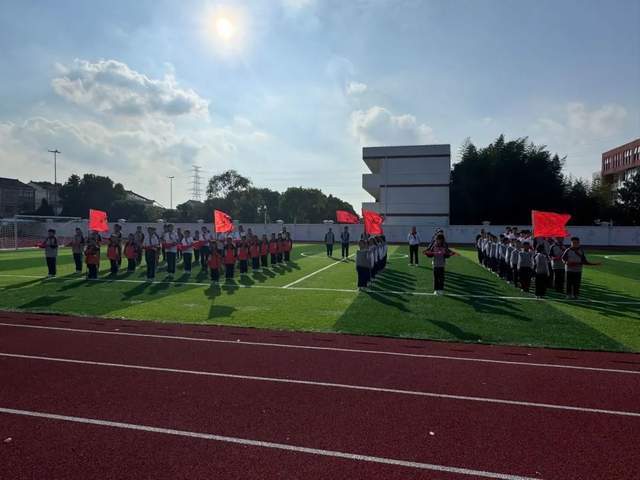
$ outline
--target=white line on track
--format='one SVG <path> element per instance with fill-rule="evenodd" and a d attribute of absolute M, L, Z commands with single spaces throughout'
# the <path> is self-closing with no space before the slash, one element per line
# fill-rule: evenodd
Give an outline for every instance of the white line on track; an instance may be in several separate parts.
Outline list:
<path fill-rule="evenodd" d="M 245 375 L 180 369 L 139 365 L 81 360 L 53 357 L 4 353 L 0 353 L 0 357 L 45 361 L 63 363 L 150 371 L 235 379 L 301 385 L 394 394 L 452 400 L 467 401 L 527 407 L 559 410 L 640 418 L 640 412 L 635 412 L 603 409 L 584 407 L 532 402 L 485 397 L 456 395 L 439 393 L 347 384 L 283 378 Z"/>
<path fill-rule="evenodd" d="M 340 264 L 344 262 L 343 260 L 337 260 L 337 261 L 319 269 L 288 284 L 282 287 L 282 288 L 286 289 L 291 287 L 321 272 Z M 347 257 L 347 259 L 352 257 L 356 254 L 352 254 Z"/>
<path fill-rule="evenodd" d="M 263 289 L 297 291 L 306 291 L 352 293 L 361 293 L 359 289 L 348 289 L 317 287 L 292 287 L 291 284 L 283 286 L 232 284 L 221 283 L 217 284 L 202 282 L 193 282 L 157 280 L 150 282 L 146 280 L 100 278 L 92 280 L 84 280 L 84 277 L 66 278 L 50 278 L 39 275 L 0 274 L 0 278 L 27 278 L 40 279 L 44 282 L 56 281 L 61 282 L 68 282 L 87 281 L 107 283 L 159 284 L 199 286 L 217 287 L 222 289 L 226 288 Z M 586 299 L 570 300 L 551 298 L 539 299 L 533 296 L 505 296 L 445 293 L 443 297 L 463 298 L 492 301 L 497 300 L 532 301 L 542 301 L 575 304 L 589 304 L 616 305 L 621 304 L 640 305 L 640 300 L 623 301 L 613 300 L 598 300 Z M 434 292 L 420 291 L 409 291 L 387 290 L 371 288 L 363 290 L 365 293 L 382 295 L 384 294 L 435 297 Z M 335 263 L 323 268 L 326 268 L 342 263 L 340 260 Z M 304 277 L 293 284 L 309 277 Z"/>
<path fill-rule="evenodd" d="M 479 470 L 395 459 L 359 454 L 312 448 L 293 445 L 212 434 L 187 431 L 120 422 L 31 411 L 0 407 L 0 413 L 22 416 L 39 418 L 122 429 L 139 431 L 200 439 L 256 447 L 266 448 L 313 455 L 345 459 L 355 461 L 382 464 L 426 470 L 475 476 L 485 478 L 507 480 L 539 480 L 539 477 L 527 477 L 516 475 L 497 473 Z"/>
<path fill-rule="evenodd" d="M 163 339 L 185 341 L 227 344 L 239 346 L 253 346 L 323 351 L 328 351 L 348 353 L 380 355 L 414 358 L 460 361 L 532 367 L 540 367 L 601 372 L 608 373 L 635 374 L 640 375 L 640 371 L 621 369 L 555 364 L 525 362 L 466 357 L 384 351 L 303 345 L 235 340 L 228 340 L 168 335 L 135 333 L 128 332 L 80 329 L 65 327 L 55 327 L 39 325 L 6 323 L 0 321 L 0 326 L 58 331 L 77 333 L 81 333 Z"/>

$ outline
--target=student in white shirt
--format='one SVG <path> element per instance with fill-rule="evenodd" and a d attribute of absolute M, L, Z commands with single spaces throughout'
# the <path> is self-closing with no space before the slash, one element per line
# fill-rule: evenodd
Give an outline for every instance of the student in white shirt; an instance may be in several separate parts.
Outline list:
<path fill-rule="evenodd" d="M 418 266 L 419 248 L 422 241 L 420 235 L 419 235 L 415 226 L 413 226 L 410 232 L 407 237 L 409 246 L 410 266 Z"/>
<path fill-rule="evenodd" d="M 165 233 L 163 237 L 163 241 L 165 249 L 165 253 L 167 262 L 167 273 L 170 277 L 175 274 L 176 266 L 176 261 L 178 240 L 172 224 L 169 224 Z"/>
<path fill-rule="evenodd" d="M 185 273 L 190 274 L 192 269 L 193 247 L 193 239 L 189 230 L 185 230 L 181 243 L 181 247 L 183 260 L 183 265 Z"/>

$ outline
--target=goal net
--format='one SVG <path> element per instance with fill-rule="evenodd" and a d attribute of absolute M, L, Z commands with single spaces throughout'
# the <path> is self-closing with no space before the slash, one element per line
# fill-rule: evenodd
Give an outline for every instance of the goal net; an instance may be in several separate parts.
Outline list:
<path fill-rule="evenodd" d="M 68 243 L 72 238 L 77 227 L 81 228 L 85 232 L 87 221 L 77 217 L 36 216 L 34 215 L 17 215 L 17 216 L 0 220 L 0 249 L 34 248 L 47 236 L 47 232 L 50 228 L 56 230 L 56 235 L 60 245 Z"/>

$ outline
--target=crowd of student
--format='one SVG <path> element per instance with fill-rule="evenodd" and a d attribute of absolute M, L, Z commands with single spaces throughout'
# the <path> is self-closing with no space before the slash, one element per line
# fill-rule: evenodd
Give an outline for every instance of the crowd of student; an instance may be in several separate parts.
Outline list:
<path fill-rule="evenodd" d="M 183 273 L 190 275 L 194 266 L 208 272 L 212 281 L 219 281 L 222 270 L 226 279 L 234 278 L 236 266 L 242 274 L 247 274 L 250 266 L 253 272 L 260 272 L 263 268 L 283 264 L 290 261 L 293 242 L 285 227 L 279 234 L 257 236 L 249 229 L 245 232 L 242 226 L 235 232 L 228 234 L 217 234 L 212 232 L 205 226 L 195 231 L 176 229 L 170 224 L 163 225 L 161 233 L 153 226 L 148 227 L 146 234 L 140 226 L 125 239 L 120 225 L 116 224 L 112 232 L 103 238 L 99 232 L 91 231 L 86 237 L 78 227 L 67 246 L 71 247 L 76 272 L 81 274 L 84 262 L 87 267 L 87 279 L 97 279 L 101 258 L 102 247 L 106 246 L 106 256 L 110 263 L 110 275 L 115 276 L 122 266 L 123 256 L 127 261 L 126 272 L 133 272 L 144 262 L 146 266 L 146 276 L 150 281 L 155 278 L 158 265 L 162 263 L 166 264 L 166 273 L 170 277 L 176 274 L 177 265 L 181 262 Z M 59 245 L 55 230 L 50 229 L 47 236 L 39 246 L 44 249 L 49 276 L 56 276 L 56 265 Z"/>
<path fill-rule="evenodd" d="M 566 293 L 567 299 L 577 299 L 579 295 L 583 265 L 598 265 L 588 261 L 577 237 L 572 237 L 570 246 L 565 246 L 563 238 L 534 238 L 529 230 L 520 231 L 515 227 L 507 227 L 505 232 L 497 236 L 483 230 L 476 236 L 476 246 L 479 263 L 499 276 L 525 292 L 529 292 L 533 280 L 535 287 L 535 295 L 540 298 L 545 296 L 548 287 L 553 286 L 558 293 Z"/>

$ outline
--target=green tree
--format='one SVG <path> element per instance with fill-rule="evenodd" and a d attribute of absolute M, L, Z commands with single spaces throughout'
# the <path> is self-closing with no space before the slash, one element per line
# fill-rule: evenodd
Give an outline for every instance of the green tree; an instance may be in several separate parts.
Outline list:
<path fill-rule="evenodd" d="M 623 185 L 618 191 L 618 196 L 616 205 L 621 212 L 625 222 L 634 225 L 640 225 L 640 173 L 636 173 L 636 174 L 627 179 Z"/>
<path fill-rule="evenodd" d="M 124 188 L 120 183 L 115 184 L 109 177 L 99 176 L 92 174 L 84 174 L 82 178 L 74 174 L 68 180 L 60 189 L 60 196 L 63 207 L 63 215 L 86 217 L 89 209 L 95 209 L 109 211 L 114 202 L 125 199 L 126 195 Z"/>
<path fill-rule="evenodd" d="M 209 180 L 206 193 L 207 193 L 207 198 L 225 198 L 232 193 L 244 191 L 251 187 L 251 181 L 247 178 L 241 175 L 235 170 L 227 170 L 221 174 L 215 175 Z"/>

